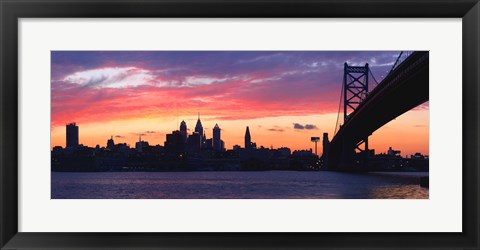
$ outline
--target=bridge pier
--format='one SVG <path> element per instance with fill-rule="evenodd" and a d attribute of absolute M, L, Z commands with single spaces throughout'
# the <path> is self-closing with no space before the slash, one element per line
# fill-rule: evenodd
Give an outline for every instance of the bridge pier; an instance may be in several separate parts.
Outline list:
<path fill-rule="evenodd" d="M 353 148 L 346 144 L 348 143 L 344 137 L 342 148 L 341 151 L 342 152 L 341 155 L 338 168 L 341 169 L 346 169 L 352 166 L 353 162 L 353 155 L 354 151 Z"/>

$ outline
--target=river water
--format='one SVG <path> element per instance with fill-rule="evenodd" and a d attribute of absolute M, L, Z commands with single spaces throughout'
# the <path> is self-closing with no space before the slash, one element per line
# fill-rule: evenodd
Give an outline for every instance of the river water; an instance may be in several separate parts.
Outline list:
<path fill-rule="evenodd" d="M 428 188 L 419 187 L 419 177 L 428 175 L 428 173 L 370 173 L 366 174 L 319 171 L 311 172 L 283 171 L 267 171 L 265 172 L 99 172 L 93 173 L 51 172 L 52 181 L 51 198 L 56 199 L 400 199 L 428 199 L 429 195 Z"/>

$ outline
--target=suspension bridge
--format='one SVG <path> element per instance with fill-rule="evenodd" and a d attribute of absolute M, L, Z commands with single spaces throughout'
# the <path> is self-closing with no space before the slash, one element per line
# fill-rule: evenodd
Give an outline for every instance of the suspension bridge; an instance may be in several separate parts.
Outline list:
<path fill-rule="evenodd" d="M 388 74 L 382 81 L 378 83 L 370 70 L 369 65 L 361 66 L 351 66 L 345 63 L 341 96 L 334 137 L 328 145 L 328 149 L 324 151 L 324 166 L 330 170 L 359 170 L 367 168 L 370 151 L 368 147 L 368 137 L 376 130 L 397 117 L 408 111 L 429 100 L 429 51 L 416 51 L 414 52 L 401 52 Z M 369 90 L 369 81 L 370 77 L 377 83 L 372 90 Z M 338 127 L 341 109 L 343 102 L 343 124 Z"/>

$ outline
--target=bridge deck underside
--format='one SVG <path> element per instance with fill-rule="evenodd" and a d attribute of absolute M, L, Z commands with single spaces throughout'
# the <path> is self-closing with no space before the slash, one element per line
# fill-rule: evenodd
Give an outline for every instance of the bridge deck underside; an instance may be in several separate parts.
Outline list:
<path fill-rule="evenodd" d="M 345 154 L 353 154 L 356 144 L 393 119 L 425 102 L 429 100 L 429 69 L 428 60 L 419 65 L 415 70 L 393 84 L 388 85 L 376 93 L 371 98 L 367 98 L 362 106 L 354 112 L 351 117 L 333 139 L 330 145 L 328 160 L 330 169 L 340 168 L 339 164 L 346 164 L 341 158 L 349 157 Z M 344 168 L 349 166 L 340 166 Z"/>

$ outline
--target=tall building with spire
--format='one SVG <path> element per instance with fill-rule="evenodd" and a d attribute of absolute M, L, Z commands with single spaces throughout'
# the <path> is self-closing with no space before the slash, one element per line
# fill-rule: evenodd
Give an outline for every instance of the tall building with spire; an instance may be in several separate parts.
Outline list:
<path fill-rule="evenodd" d="M 245 139 L 245 148 L 247 149 L 251 148 L 252 144 L 251 141 L 251 137 L 248 125 L 246 128 Z"/>
<path fill-rule="evenodd" d="M 180 125 L 180 133 L 182 137 L 184 143 L 186 143 L 187 139 L 187 126 L 185 121 L 183 119 Z"/>
<path fill-rule="evenodd" d="M 200 115 L 198 113 L 198 118 L 195 128 L 195 133 L 196 131 L 199 135 L 200 133 L 200 138 L 203 138 L 204 132 L 204 130 L 200 119 Z"/>
<path fill-rule="evenodd" d="M 111 138 L 107 140 L 107 148 L 111 150 L 113 149 L 115 145 L 114 143 L 113 136 L 111 136 Z"/>
<path fill-rule="evenodd" d="M 222 151 L 221 134 L 221 130 L 217 123 L 213 129 L 213 149 L 216 151 Z"/>
<path fill-rule="evenodd" d="M 143 141 L 141 138 L 141 135 L 139 135 L 139 140 L 140 141 L 136 142 L 135 147 L 137 151 L 137 152 L 141 153 L 146 149 L 149 147 L 149 143 L 147 141 Z"/>

